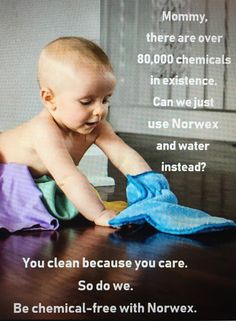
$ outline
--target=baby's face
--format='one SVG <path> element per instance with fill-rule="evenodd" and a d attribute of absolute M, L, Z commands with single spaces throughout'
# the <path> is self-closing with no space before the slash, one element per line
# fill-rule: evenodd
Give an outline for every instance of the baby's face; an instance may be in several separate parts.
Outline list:
<path fill-rule="evenodd" d="M 98 124 L 106 117 L 110 98 L 113 92 L 115 85 L 115 78 L 113 73 L 109 70 L 104 68 L 102 69 L 95 66 L 84 65 L 79 68 L 69 69 L 61 73 L 60 85 L 55 94 L 55 101 L 56 109 L 54 113 L 55 120 L 64 128 L 68 130 L 82 134 L 90 134 Z"/>

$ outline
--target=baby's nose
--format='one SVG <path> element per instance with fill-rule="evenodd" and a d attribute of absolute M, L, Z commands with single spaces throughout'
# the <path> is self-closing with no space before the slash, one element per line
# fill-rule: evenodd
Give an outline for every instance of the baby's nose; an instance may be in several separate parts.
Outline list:
<path fill-rule="evenodd" d="M 107 109 L 107 105 L 102 103 L 97 103 L 95 106 L 94 111 L 93 109 L 93 113 L 94 115 L 103 116 L 105 113 L 106 115 Z"/>

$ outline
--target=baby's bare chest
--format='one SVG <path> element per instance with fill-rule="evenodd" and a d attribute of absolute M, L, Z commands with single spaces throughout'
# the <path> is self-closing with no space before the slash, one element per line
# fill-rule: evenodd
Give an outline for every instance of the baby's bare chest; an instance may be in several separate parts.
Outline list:
<path fill-rule="evenodd" d="M 80 161 L 89 147 L 94 143 L 94 138 L 91 136 L 84 135 L 82 136 L 69 137 L 65 138 L 65 144 L 67 149 L 75 164 L 78 165 Z"/>

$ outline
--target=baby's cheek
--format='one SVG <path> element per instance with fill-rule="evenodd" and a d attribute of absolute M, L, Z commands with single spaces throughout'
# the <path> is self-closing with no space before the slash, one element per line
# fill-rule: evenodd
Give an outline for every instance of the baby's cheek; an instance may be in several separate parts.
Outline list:
<path fill-rule="evenodd" d="M 108 113 L 108 109 L 107 107 L 104 111 L 104 112 L 102 116 L 103 119 L 106 119 Z"/>
<path fill-rule="evenodd" d="M 89 112 L 79 108 L 76 108 L 69 116 L 71 120 L 71 121 L 82 122 L 86 122 L 89 117 Z"/>
<path fill-rule="evenodd" d="M 77 117 L 80 122 L 87 122 L 91 116 L 90 112 L 86 112 L 82 111 L 84 112 L 78 112 Z"/>

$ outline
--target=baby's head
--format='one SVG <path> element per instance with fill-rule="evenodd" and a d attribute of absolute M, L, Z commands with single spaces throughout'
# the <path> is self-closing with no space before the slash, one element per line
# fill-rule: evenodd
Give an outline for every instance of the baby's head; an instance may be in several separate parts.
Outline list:
<path fill-rule="evenodd" d="M 111 96 L 115 85 L 115 77 L 109 59 L 102 49 L 93 42 L 83 38 L 77 37 L 63 37 L 50 42 L 42 51 L 40 55 L 38 67 L 38 81 L 40 88 L 41 97 L 44 105 L 54 118 L 61 126 L 73 131 L 84 134 L 91 132 L 106 115 L 107 111 L 109 97 Z"/>
<path fill-rule="evenodd" d="M 79 37 L 61 37 L 51 42 L 44 47 L 41 53 L 39 58 L 38 71 L 38 81 L 40 88 L 47 86 L 48 87 L 54 87 L 60 78 L 60 73 L 62 68 L 66 67 L 75 68 L 80 68 L 83 64 L 91 68 L 95 68 L 94 67 L 113 72 L 108 56 L 105 53 L 98 45 L 91 41 L 87 39 Z M 59 79 L 55 79 L 55 72 L 59 72 Z"/>

